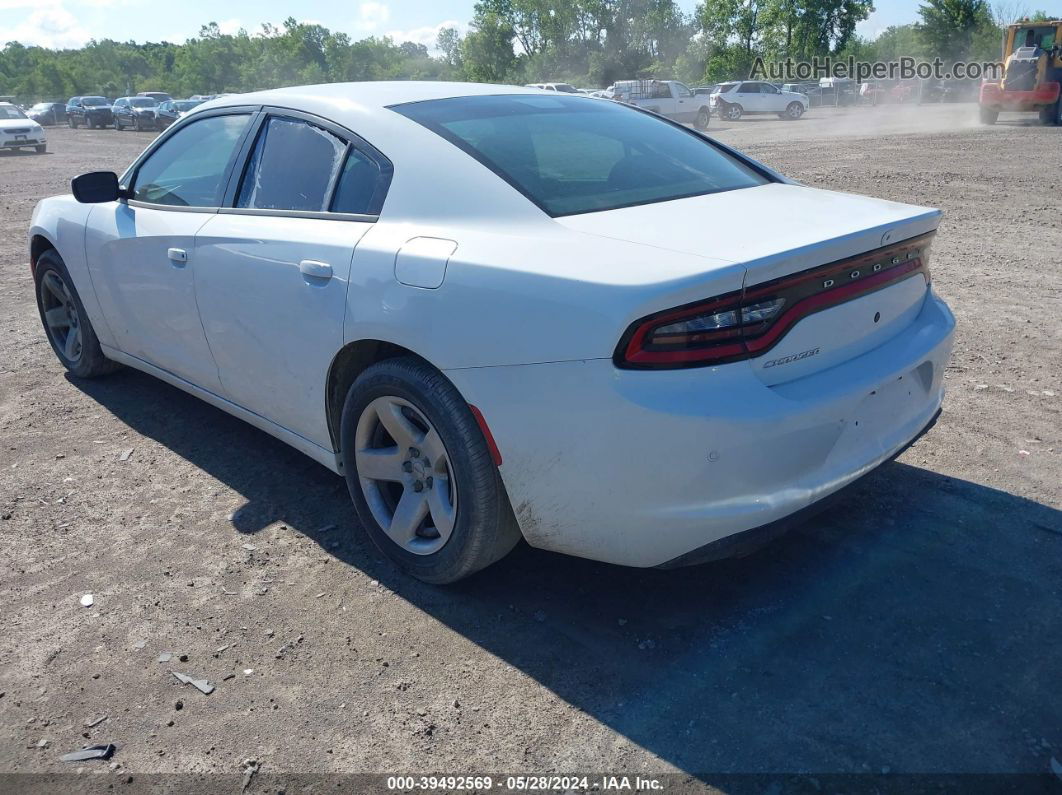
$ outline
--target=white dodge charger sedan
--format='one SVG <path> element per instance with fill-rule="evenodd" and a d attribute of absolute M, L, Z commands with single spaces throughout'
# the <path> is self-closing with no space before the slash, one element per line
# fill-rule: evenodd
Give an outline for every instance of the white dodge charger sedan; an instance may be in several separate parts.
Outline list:
<path fill-rule="evenodd" d="M 263 429 L 345 477 L 363 529 L 401 568 L 428 582 L 452 582 L 498 560 L 522 537 L 534 546 L 629 566 L 675 566 L 738 553 L 822 505 L 825 498 L 897 454 L 933 423 L 940 409 L 954 320 L 930 286 L 927 254 L 941 215 L 936 210 L 804 187 L 693 130 L 626 105 L 526 88 L 465 84 L 395 82 L 312 86 L 225 97 L 200 106 L 157 138 L 122 176 L 98 171 L 72 180 L 73 195 L 44 199 L 32 214 L 30 253 L 41 318 L 57 358 L 75 377 L 94 377 L 124 364 L 148 372 Z"/>

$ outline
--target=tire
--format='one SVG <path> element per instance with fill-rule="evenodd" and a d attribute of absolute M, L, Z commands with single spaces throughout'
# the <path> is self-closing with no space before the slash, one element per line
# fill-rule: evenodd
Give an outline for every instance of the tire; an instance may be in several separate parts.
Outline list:
<path fill-rule="evenodd" d="M 424 361 L 411 356 L 385 360 L 369 367 L 355 380 L 346 397 L 341 418 L 341 453 L 348 489 L 362 525 L 374 544 L 403 571 L 427 583 L 440 584 L 455 582 L 499 560 L 511 550 L 521 536 L 491 452 L 470 407 L 447 378 Z M 394 540 L 383 527 L 384 520 L 391 527 L 401 503 L 408 499 L 410 521 L 400 540 Z M 389 456 L 379 458 L 381 478 L 372 478 L 366 465 L 372 460 L 367 450 L 393 449 L 401 461 Z"/>
<path fill-rule="evenodd" d="M 695 127 L 700 130 L 704 130 L 708 129 L 710 121 L 710 110 L 706 107 L 702 107 L 698 112 L 695 122 Z"/>
<path fill-rule="evenodd" d="M 134 127 L 135 131 L 140 132 L 142 131 L 142 125 L 139 116 L 134 116 Z"/>
<path fill-rule="evenodd" d="M 1060 118 L 1060 102 L 1062 102 L 1062 97 L 1050 106 L 1043 108 L 1039 111 L 1039 117 L 1041 124 L 1048 126 L 1056 126 L 1062 123 L 1062 118 Z"/>
<path fill-rule="evenodd" d="M 121 131 L 124 129 L 119 119 L 115 118 L 114 123 L 114 129 L 117 131 Z"/>
<path fill-rule="evenodd" d="M 979 110 L 979 116 L 981 124 L 990 125 L 995 124 L 998 118 L 999 111 L 994 110 L 981 107 Z"/>
<path fill-rule="evenodd" d="M 108 374 L 122 367 L 105 357 L 86 311 L 63 261 L 55 250 L 51 249 L 40 255 L 35 270 L 35 290 L 40 318 L 50 344 L 63 366 L 75 376 L 82 378 L 92 378 Z M 58 310 L 66 310 L 65 321 L 49 323 L 49 313 Z M 69 335 L 75 333 L 79 335 L 77 342 L 68 344 Z"/>
<path fill-rule="evenodd" d="M 77 129 L 77 122 L 75 118 L 71 117 L 68 120 L 69 127 L 72 129 Z"/>
<path fill-rule="evenodd" d="M 805 110 L 802 103 L 794 101 L 787 106 L 785 113 L 785 118 L 795 121 L 801 118 Z"/>
<path fill-rule="evenodd" d="M 37 154 L 44 154 L 47 152 L 47 148 L 46 144 L 42 145 L 38 145 L 34 147 Z"/>
<path fill-rule="evenodd" d="M 724 108 L 722 116 L 729 121 L 736 121 L 740 119 L 743 113 L 743 109 L 738 103 L 727 103 Z"/>

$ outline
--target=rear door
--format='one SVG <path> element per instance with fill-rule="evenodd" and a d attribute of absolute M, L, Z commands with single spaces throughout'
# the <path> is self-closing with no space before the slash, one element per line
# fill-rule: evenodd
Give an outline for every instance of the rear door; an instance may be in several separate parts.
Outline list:
<path fill-rule="evenodd" d="M 193 253 L 196 234 L 217 211 L 242 141 L 251 124 L 251 111 L 230 110 L 206 115 L 166 136 L 136 164 L 126 178 L 133 192 L 131 199 L 94 206 L 86 231 L 86 252 L 93 284 L 119 349 L 214 393 L 221 393 L 217 370 L 200 321 L 195 294 L 194 274 L 200 266 Z"/>
<path fill-rule="evenodd" d="M 203 326 L 218 367 L 225 394 L 234 402 L 323 447 L 331 446 L 325 415 L 325 387 L 332 358 L 342 346 L 347 287 L 355 245 L 376 220 L 390 174 L 390 165 L 378 152 L 348 132 L 316 118 L 290 111 L 272 110 L 263 116 L 246 146 L 246 166 L 233 177 L 225 207 L 199 230 L 196 239 L 196 293 Z"/>
<path fill-rule="evenodd" d="M 759 112 L 763 110 L 763 105 L 760 82 L 744 82 L 739 86 L 736 100 L 746 112 Z"/>

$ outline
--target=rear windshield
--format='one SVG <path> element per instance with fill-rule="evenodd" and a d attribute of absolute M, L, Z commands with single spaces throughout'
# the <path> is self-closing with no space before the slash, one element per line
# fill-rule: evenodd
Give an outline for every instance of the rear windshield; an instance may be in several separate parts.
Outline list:
<path fill-rule="evenodd" d="M 391 106 L 395 111 L 419 123 L 453 143 L 499 175 L 552 217 L 592 212 L 762 185 L 770 180 L 700 136 L 656 116 L 612 102 L 579 97 L 524 95 L 502 95 L 452 98 Z"/>

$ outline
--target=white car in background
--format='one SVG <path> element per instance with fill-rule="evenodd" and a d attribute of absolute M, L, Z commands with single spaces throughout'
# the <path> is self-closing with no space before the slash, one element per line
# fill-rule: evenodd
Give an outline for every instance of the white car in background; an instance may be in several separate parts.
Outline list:
<path fill-rule="evenodd" d="M 45 131 L 39 123 L 28 118 L 22 110 L 10 102 L 0 102 L 0 150 L 15 150 L 23 148 L 32 148 L 39 154 L 44 154 L 47 150 L 47 141 Z"/>
<path fill-rule="evenodd" d="M 734 81 L 720 84 L 710 96 L 710 103 L 713 113 L 726 120 L 736 121 L 746 114 L 773 113 L 784 119 L 797 120 L 807 111 L 810 103 L 808 96 L 802 93 L 781 90 L 773 84 L 763 81 Z"/>
<path fill-rule="evenodd" d="M 32 214 L 29 248 L 41 319 L 56 356 L 75 378 L 102 375 L 123 364 L 148 372 L 276 436 L 345 478 L 364 531 L 399 567 L 429 582 L 452 582 L 498 560 L 522 537 L 533 546 L 630 566 L 670 566 L 725 556 L 821 506 L 824 499 L 897 454 L 933 423 L 939 411 L 955 321 L 929 284 L 928 251 L 941 214 L 935 210 L 801 186 L 693 130 L 622 104 L 496 85 L 390 82 L 286 88 L 216 100 L 194 110 L 158 137 L 121 177 L 102 171 L 75 178 L 72 195 L 44 199 Z"/>

